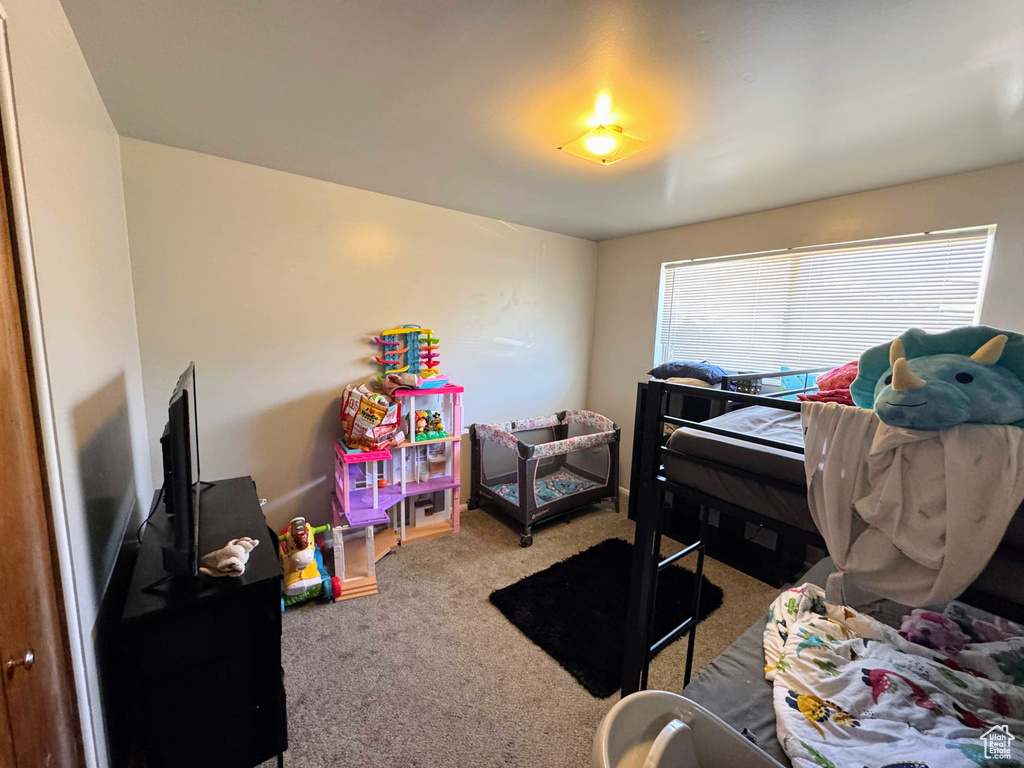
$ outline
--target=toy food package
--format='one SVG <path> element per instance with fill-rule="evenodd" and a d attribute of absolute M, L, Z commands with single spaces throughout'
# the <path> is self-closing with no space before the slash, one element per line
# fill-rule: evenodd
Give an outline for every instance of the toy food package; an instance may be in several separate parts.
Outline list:
<path fill-rule="evenodd" d="M 343 398 L 341 413 L 345 444 L 350 448 L 370 451 L 386 448 L 393 442 L 401 442 L 405 435 L 399 430 L 400 418 L 400 406 L 384 395 L 370 391 L 365 385 L 346 388 Z"/>

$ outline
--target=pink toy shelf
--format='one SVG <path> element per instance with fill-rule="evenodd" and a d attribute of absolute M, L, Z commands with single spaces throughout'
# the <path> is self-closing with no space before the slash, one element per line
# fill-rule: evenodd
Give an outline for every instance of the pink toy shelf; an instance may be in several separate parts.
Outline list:
<path fill-rule="evenodd" d="M 460 489 L 460 445 L 462 430 L 462 389 L 439 372 L 439 340 L 431 330 L 412 325 L 383 331 L 372 340 L 382 348 L 374 361 L 382 366 L 382 378 L 419 387 L 394 390 L 392 397 L 400 401 L 401 429 L 406 438 L 393 448 L 369 451 L 348 448 L 341 440 L 335 443 L 335 473 L 332 500 L 332 528 L 335 574 L 341 581 L 340 600 L 377 593 L 376 569 L 378 538 L 383 545 L 381 556 L 398 544 L 435 537 L 459 531 Z"/>
<path fill-rule="evenodd" d="M 341 529 L 372 528 L 376 525 L 385 525 L 396 533 L 401 544 L 427 539 L 459 531 L 460 487 L 460 445 L 462 429 L 462 403 L 463 387 L 447 383 L 439 387 L 397 390 L 393 397 L 401 399 L 406 440 L 391 449 L 366 452 L 349 449 L 340 442 L 335 444 L 334 526 Z M 435 424 L 443 424 L 443 436 L 417 435 L 415 418 L 418 408 L 429 413 Z"/>
<path fill-rule="evenodd" d="M 348 467 L 357 467 L 367 461 L 378 461 L 390 456 L 389 451 L 377 451 L 370 453 L 352 452 L 340 443 L 335 442 L 335 493 L 332 498 L 334 573 L 340 579 L 341 589 L 335 600 L 345 600 L 375 594 L 377 590 L 376 567 L 375 525 L 390 523 L 387 514 L 376 508 L 372 498 L 364 499 L 359 496 L 361 491 L 343 501 L 338 489 Z M 343 512 L 342 503 L 346 503 L 349 511 L 347 515 Z"/>

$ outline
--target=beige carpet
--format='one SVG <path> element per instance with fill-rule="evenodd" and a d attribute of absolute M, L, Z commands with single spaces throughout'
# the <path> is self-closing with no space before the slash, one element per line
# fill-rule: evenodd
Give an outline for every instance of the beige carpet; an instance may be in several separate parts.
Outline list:
<path fill-rule="evenodd" d="M 502 521 L 479 509 L 463 514 L 461 533 L 404 547 L 378 563 L 379 595 L 331 605 L 313 604 L 289 611 L 284 618 L 283 654 L 288 698 L 290 748 L 285 757 L 286 766 L 309 768 L 316 766 L 459 768 L 491 766 L 534 768 L 588 766 L 593 735 L 601 718 L 619 697 L 597 700 L 488 602 L 489 593 L 615 535 L 631 540 L 633 525 L 626 517 L 603 509 L 575 518 L 571 524 L 555 523 L 536 531 L 532 548 L 521 549 L 513 531 Z M 762 614 L 777 590 L 711 559 L 705 563 L 705 575 L 724 590 L 724 605 L 697 628 L 696 669 L 711 660 Z M 686 644 L 684 638 L 660 654 L 651 667 L 650 688 L 681 690 Z"/>

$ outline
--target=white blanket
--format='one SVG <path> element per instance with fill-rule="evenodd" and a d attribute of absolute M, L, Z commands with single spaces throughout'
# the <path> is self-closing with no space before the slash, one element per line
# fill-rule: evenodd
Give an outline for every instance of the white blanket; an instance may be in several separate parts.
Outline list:
<path fill-rule="evenodd" d="M 831 403 L 802 403 L 801 417 L 805 435 L 805 464 L 810 512 L 842 576 L 829 582 L 829 600 L 846 602 L 839 593 L 843 579 L 867 591 L 913 607 L 944 603 L 962 593 L 980 574 L 1003 537 L 1008 524 L 1024 497 L 1024 430 L 1012 426 L 967 424 L 936 432 L 893 428 L 879 421 L 874 411 Z"/>
<path fill-rule="evenodd" d="M 893 629 L 851 609 L 825 602 L 821 588 L 807 584 L 784 593 L 772 604 L 764 636 L 767 679 L 772 680 L 778 739 L 796 768 L 1021 768 L 1024 758 L 1024 644 L 1024 637 L 1006 635 L 999 640 L 971 642 L 953 656 L 905 640 Z"/>

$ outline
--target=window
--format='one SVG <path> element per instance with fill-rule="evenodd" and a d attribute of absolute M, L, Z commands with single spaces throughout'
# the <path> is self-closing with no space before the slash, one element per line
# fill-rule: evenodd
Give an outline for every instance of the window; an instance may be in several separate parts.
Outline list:
<path fill-rule="evenodd" d="M 891 340 L 911 327 L 938 332 L 978 322 L 983 282 L 995 226 L 878 240 L 667 263 L 663 264 L 655 363 L 676 360 L 705 360 L 735 372 L 836 365 L 857 359 L 866 348 Z"/>

